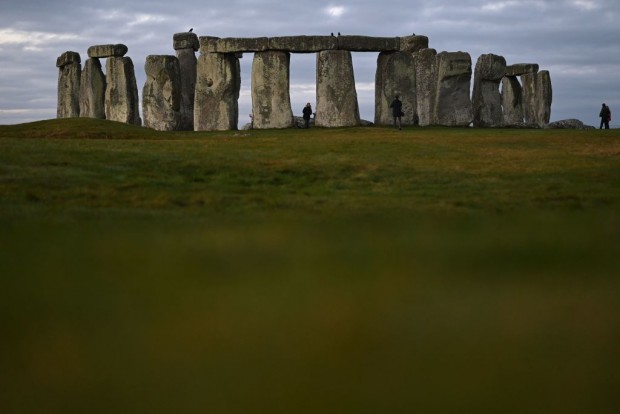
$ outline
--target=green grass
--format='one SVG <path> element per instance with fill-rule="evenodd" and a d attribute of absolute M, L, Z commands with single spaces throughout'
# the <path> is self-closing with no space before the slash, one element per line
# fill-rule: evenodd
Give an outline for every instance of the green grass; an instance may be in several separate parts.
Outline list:
<path fill-rule="evenodd" d="M 0 127 L 0 413 L 132 412 L 141 413 L 195 412 L 474 413 L 615 413 L 620 405 L 620 354 L 620 131 L 407 128 L 402 131 L 375 128 L 163 133 L 106 121 L 70 119 Z"/>

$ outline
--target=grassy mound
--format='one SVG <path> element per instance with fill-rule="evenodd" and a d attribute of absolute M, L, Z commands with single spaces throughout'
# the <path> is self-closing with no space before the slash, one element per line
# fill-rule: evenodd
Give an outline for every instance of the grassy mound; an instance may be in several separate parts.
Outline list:
<path fill-rule="evenodd" d="M 422 128 L 373 128 L 163 133 L 106 121 L 70 119 L 0 127 L 0 364 L 1 412 L 410 412 L 611 412 L 620 405 L 615 386 L 619 381 L 620 299 L 620 134 L 616 131 L 567 131 Z"/>

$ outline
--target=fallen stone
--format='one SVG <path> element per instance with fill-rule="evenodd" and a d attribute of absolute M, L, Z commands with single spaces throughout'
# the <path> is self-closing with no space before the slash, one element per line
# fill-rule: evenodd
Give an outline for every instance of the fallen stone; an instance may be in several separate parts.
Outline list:
<path fill-rule="evenodd" d="M 432 125 L 434 121 L 434 110 L 436 97 L 437 79 L 437 53 L 435 49 L 423 49 L 413 54 L 414 57 L 416 96 L 418 122 L 420 126 L 425 126 Z"/>
<path fill-rule="evenodd" d="M 173 47 L 175 50 L 190 49 L 194 51 L 198 51 L 200 46 L 199 42 L 198 37 L 195 33 L 191 32 L 183 32 L 181 33 L 177 33 L 173 35 Z"/>
<path fill-rule="evenodd" d="M 254 129 L 283 128 L 290 128 L 293 123 L 293 115 L 291 106 L 289 90 L 290 78 L 290 55 L 287 51 L 268 51 L 255 53 L 252 68 L 252 103 L 253 125 Z"/>
<path fill-rule="evenodd" d="M 338 44 L 338 49 L 347 51 L 366 52 L 381 52 L 400 51 L 400 37 L 380 37 L 358 36 L 337 36 Z"/>
<path fill-rule="evenodd" d="M 282 37 L 273 37 L 269 38 L 268 50 L 277 50 L 298 53 L 309 53 L 318 52 L 324 50 L 334 50 L 338 49 L 338 38 L 334 36 L 286 36 Z"/>
<path fill-rule="evenodd" d="M 499 85 L 505 71 L 506 66 L 506 62 L 504 57 L 492 54 L 483 54 L 478 58 L 475 69 L 473 93 L 472 96 L 473 118 L 473 125 L 476 127 L 501 127 L 503 124 L 503 116 L 501 95 L 499 89 Z"/>
<path fill-rule="evenodd" d="M 435 117 L 435 124 L 445 126 L 468 126 L 471 124 L 473 115 L 470 94 L 470 90 L 472 70 L 471 56 L 465 52 L 442 52 L 437 55 L 437 92 L 434 109 Z"/>
<path fill-rule="evenodd" d="M 141 119 L 139 113 L 139 104 L 137 87 L 133 62 L 130 57 L 109 57 L 106 61 L 106 84 L 107 84 L 105 97 L 106 119 L 136 125 L 141 125 Z"/>
<path fill-rule="evenodd" d="M 400 37 L 400 50 L 404 52 L 414 53 L 419 51 L 423 49 L 427 49 L 429 44 L 429 39 L 427 36 L 417 35 L 412 36 Z"/>
<path fill-rule="evenodd" d="M 596 129 L 594 126 L 586 125 L 581 121 L 577 119 L 564 119 L 566 120 L 561 120 L 550 123 L 544 126 L 545 129 L 576 129 L 580 130 L 589 129 Z"/>
<path fill-rule="evenodd" d="M 100 58 L 117 57 L 121 57 L 125 56 L 128 51 L 128 47 L 123 44 L 110 44 L 108 45 L 97 45 L 89 47 L 88 52 L 88 56 L 91 58 Z"/>
<path fill-rule="evenodd" d="M 80 116 L 90 118 L 105 119 L 105 101 L 106 81 L 99 58 L 91 58 L 86 60 L 81 76 L 80 89 Z"/>
<path fill-rule="evenodd" d="M 145 126 L 160 131 L 171 131 L 180 130 L 182 122 L 181 111 L 181 91 L 180 68 L 179 61 L 175 56 L 165 55 L 149 55 L 146 59 L 145 67 L 146 79 L 143 89 L 142 98 L 142 106 Z"/>
<path fill-rule="evenodd" d="M 238 102 L 240 87 L 240 66 L 239 61 L 234 54 L 226 53 L 202 53 L 198 59 L 194 114 L 194 130 L 198 131 L 225 130 L 236 130 L 238 126 Z"/>
<path fill-rule="evenodd" d="M 413 125 L 417 123 L 416 83 L 414 65 L 414 58 L 412 54 L 407 52 L 381 52 L 378 57 L 377 62 L 377 67 L 375 79 L 375 118 L 374 123 L 380 125 L 392 125 L 394 120 L 392 108 L 389 107 L 398 94 L 402 103 L 402 111 L 404 114 L 401 119 L 401 125 Z"/>
<path fill-rule="evenodd" d="M 335 50 L 331 51 L 322 51 L 317 53 L 316 87 L 317 91 L 317 100 L 315 122 L 318 127 L 337 127 L 356 126 L 360 124 L 359 109 L 355 84 L 351 52 L 347 50 Z"/>
<path fill-rule="evenodd" d="M 60 55 L 57 59 L 56 63 L 56 67 L 61 68 L 67 65 L 75 63 L 81 64 L 81 58 L 78 52 L 68 51 Z"/>
<path fill-rule="evenodd" d="M 539 68 L 539 64 L 523 63 L 515 64 L 507 66 L 506 69 L 505 76 L 518 76 L 529 73 L 534 73 L 538 72 Z"/>

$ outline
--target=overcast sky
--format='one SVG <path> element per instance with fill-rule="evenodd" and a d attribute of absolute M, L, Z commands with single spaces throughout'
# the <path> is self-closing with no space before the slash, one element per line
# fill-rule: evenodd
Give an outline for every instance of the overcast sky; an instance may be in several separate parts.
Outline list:
<path fill-rule="evenodd" d="M 508 63 L 539 63 L 541 70 L 550 70 L 553 88 L 552 120 L 575 118 L 598 127 L 598 114 L 602 101 L 610 105 L 613 115 L 612 125 L 620 125 L 615 119 L 620 110 L 620 0 L 448 0 L 444 1 L 392 0 L 321 1 L 302 2 L 259 0 L 186 0 L 182 1 L 72 0 L 0 0 L 0 124 L 12 124 L 56 117 L 57 77 L 56 58 L 65 51 L 77 51 L 86 60 L 88 47 L 97 44 L 123 43 L 129 47 L 128 55 L 134 61 L 140 96 L 145 81 L 144 62 L 148 54 L 173 54 L 172 35 L 193 28 L 197 36 L 242 37 L 297 35 L 324 35 L 340 31 L 343 35 L 396 36 L 419 34 L 429 36 L 429 46 L 439 51 L 464 51 L 470 53 L 474 66 L 479 54 L 492 53 L 504 56 Z M 300 115 L 304 102 L 315 102 L 315 54 L 293 54 L 291 60 L 291 97 L 294 114 Z M 374 117 L 374 81 L 377 53 L 353 53 L 356 85 L 362 118 L 373 121 Z M 249 121 L 251 53 L 242 57 L 242 82 L 239 127 Z"/>

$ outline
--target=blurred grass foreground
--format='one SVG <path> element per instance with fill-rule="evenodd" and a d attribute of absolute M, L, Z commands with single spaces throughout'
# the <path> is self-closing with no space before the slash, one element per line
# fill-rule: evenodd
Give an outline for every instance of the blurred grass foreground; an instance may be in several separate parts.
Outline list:
<path fill-rule="evenodd" d="M 598 131 L 419 128 L 368 128 L 165 133 L 92 119 L 67 119 L 0 127 L 0 413 L 618 413 L 620 403 L 620 130 Z"/>

